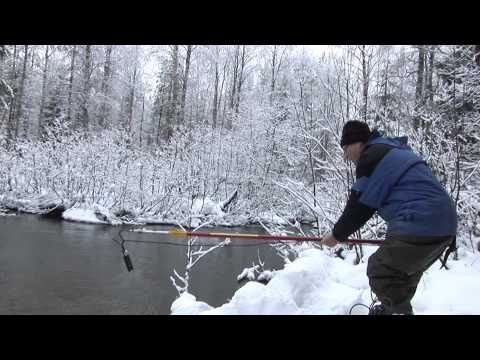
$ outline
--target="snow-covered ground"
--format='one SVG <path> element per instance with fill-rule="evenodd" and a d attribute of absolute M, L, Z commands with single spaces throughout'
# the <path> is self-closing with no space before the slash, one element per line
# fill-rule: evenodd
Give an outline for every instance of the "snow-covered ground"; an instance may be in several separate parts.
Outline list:
<path fill-rule="evenodd" d="M 231 314 L 239 315 L 246 314 L 286 314 L 305 315 L 309 314 L 336 315 L 352 314 L 359 315 L 368 313 L 368 309 L 363 306 L 353 306 L 359 303 L 369 306 L 372 301 L 366 270 L 367 264 L 366 259 L 376 249 L 371 247 L 364 263 L 353 265 L 351 257 L 343 260 L 318 249 L 310 249 L 302 251 L 297 259 L 285 265 L 284 269 L 276 271 L 271 281 L 267 285 L 251 280 L 234 293 L 230 301 L 215 309 L 204 302 L 196 300 L 194 295 L 185 293 L 175 300 L 171 307 L 171 314 L 177 315 L 186 314 L 222 315 Z M 420 282 L 412 304 L 416 315 L 440 314 L 448 315 L 459 314 L 480 314 L 480 258 L 467 251 L 461 251 L 459 260 L 455 261 L 449 258 L 449 270 L 440 270 L 440 262 L 435 263 L 424 275 Z"/>
<path fill-rule="evenodd" d="M 184 226 L 195 228 L 207 222 L 211 226 L 238 227 L 260 222 L 266 224 L 285 225 L 286 221 L 275 214 L 266 212 L 259 214 L 255 217 L 250 217 L 245 215 L 239 214 L 234 215 L 223 212 L 221 206 L 223 202 L 215 202 L 207 198 L 204 200 L 198 200 L 194 201 L 191 209 L 191 216 L 184 219 L 183 221 L 174 219 L 166 219 L 150 216 L 133 215 L 133 218 L 128 219 L 128 223 L 150 224 L 165 225 L 180 224 Z M 96 204 L 82 204 L 66 210 L 62 216 L 65 220 L 90 223 L 95 224 L 104 224 L 119 225 L 127 222 L 125 219 L 116 217 L 110 210 Z"/>
<path fill-rule="evenodd" d="M 80 208 L 72 208 L 74 209 L 69 209 L 64 212 L 62 216 L 65 220 L 70 220 L 70 221 L 90 223 L 101 224 L 106 224 L 107 222 L 99 219 L 96 215 L 94 210 L 90 209 Z"/>
<path fill-rule="evenodd" d="M 86 208 L 84 207 L 76 207 L 68 209 L 62 213 L 62 217 L 66 220 L 89 223 L 100 224 L 104 224 L 119 225 L 123 223 L 115 217 L 109 210 L 103 207 L 97 205 L 95 206 Z"/>

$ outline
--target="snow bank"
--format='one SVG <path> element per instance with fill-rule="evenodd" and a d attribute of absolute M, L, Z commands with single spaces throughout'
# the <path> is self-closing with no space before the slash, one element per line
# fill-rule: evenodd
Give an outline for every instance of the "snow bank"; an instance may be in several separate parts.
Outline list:
<path fill-rule="evenodd" d="M 16 214 L 14 213 L 9 213 L 8 210 L 2 209 L 0 209 L 0 216 L 16 216 Z"/>
<path fill-rule="evenodd" d="M 61 199 L 54 193 L 45 192 L 40 195 L 29 198 L 22 198 L 16 193 L 0 194 L 0 216 L 12 211 L 17 211 L 35 214 L 43 214 L 47 210 L 59 207 L 62 211 L 66 209 L 62 217 L 66 220 L 98 224 L 98 223 L 114 225 L 125 224 L 142 224 L 177 225 L 179 221 L 182 226 L 194 228 L 206 223 L 212 226 L 237 227 L 258 224 L 259 219 L 262 223 L 278 225 L 287 225 L 286 221 L 272 212 L 262 213 L 258 216 L 252 216 L 248 214 L 240 214 L 224 212 L 223 207 L 228 200 L 216 202 L 209 198 L 195 199 L 191 205 L 188 199 L 179 199 L 181 213 L 171 214 L 166 218 L 162 215 L 154 215 L 147 213 L 143 213 L 138 209 L 129 209 L 118 211 L 114 209 L 108 209 L 97 204 L 84 203 L 80 196 L 69 200 Z M 70 208 L 75 203 L 74 207 Z"/>
<path fill-rule="evenodd" d="M 90 207 L 82 207 L 70 208 L 63 212 L 62 216 L 65 220 L 81 222 L 99 224 L 105 224 L 118 225 L 122 224 L 109 210 L 101 206 L 97 205 L 93 205 Z"/>
<path fill-rule="evenodd" d="M 265 213 L 260 213 L 257 218 L 262 222 L 264 223 L 278 225 L 285 225 L 289 224 L 282 218 L 276 214 L 272 212 L 263 212 Z"/>
<path fill-rule="evenodd" d="M 9 194 L 5 195 L 0 195 L 0 205 L 2 208 L 6 208 L 8 210 L 18 211 L 22 211 L 25 209 L 30 209 L 32 204 L 32 201 L 28 199 L 24 199 L 19 197 L 14 194 Z"/>
<path fill-rule="evenodd" d="M 29 213 L 43 213 L 46 209 L 50 209 L 58 207 L 65 204 L 63 202 L 56 194 L 52 193 L 45 192 L 37 196 L 31 196 L 28 198 L 23 198 L 19 195 L 14 193 L 8 193 L 0 196 L 0 206 L 11 210 L 24 212 Z"/>
<path fill-rule="evenodd" d="M 327 252 L 316 249 L 309 249 L 301 252 L 299 258 L 288 264 L 281 270 L 276 271 L 274 277 L 266 285 L 253 281 L 248 282 L 235 293 L 230 301 L 217 308 L 213 308 L 202 302 L 197 302 L 192 294 L 184 294 L 172 304 L 171 313 L 175 315 L 182 314 L 227 315 L 256 314 L 260 315 L 275 314 L 291 314 L 300 315 L 305 314 L 344 315 L 349 313 L 356 314 L 365 314 L 369 311 L 363 306 L 353 306 L 360 303 L 369 306 L 372 300 L 366 272 L 367 262 L 354 266 L 350 261 L 330 256 Z M 439 270 L 440 262 L 435 263 L 425 274 L 420 283 L 416 294 L 412 301 L 415 314 L 480 314 L 480 258 L 467 252 L 459 261 L 449 261 L 450 270 Z"/>
<path fill-rule="evenodd" d="M 93 209 L 77 208 L 67 209 L 63 214 L 62 217 L 66 220 L 81 222 L 92 223 L 102 224 L 106 224 L 108 223 L 97 218 Z"/>
<path fill-rule="evenodd" d="M 208 198 L 204 198 L 206 199 L 195 199 L 192 205 L 192 209 L 191 210 L 193 215 L 212 215 L 221 217 L 225 215 L 221 208 L 221 203 L 217 203 Z"/>
<path fill-rule="evenodd" d="M 290 298 L 272 288 L 257 282 L 249 282 L 238 290 L 230 302 L 218 308 L 202 312 L 201 314 L 210 315 L 216 314 L 225 315 L 237 315 L 260 314 L 275 314 L 279 315 L 296 313 L 298 308 L 294 301 Z"/>
<path fill-rule="evenodd" d="M 450 315 L 465 314 L 480 314 L 480 258 L 468 252 L 460 261 L 448 261 L 449 271 L 440 270 L 438 263 L 436 264 L 426 272 L 419 284 L 417 293 L 413 300 L 413 306 L 417 314 L 446 314 Z"/>
<path fill-rule="evenodd" d="M 196 314 L 212 309 L 212 307 L 205 303 L 196 301 L 196 297 L 191 294 L 185 292 L 171 304 L 171 311 L 178 315 L 192 315 Z"/>

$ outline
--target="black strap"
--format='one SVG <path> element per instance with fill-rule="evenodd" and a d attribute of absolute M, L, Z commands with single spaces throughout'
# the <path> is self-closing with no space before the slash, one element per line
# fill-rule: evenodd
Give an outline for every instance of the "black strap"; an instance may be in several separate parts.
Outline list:
<path fill-rule="evenodd" d="M 456 241 L 456 236 L 454 236 L 452 241 L 449 246 L 445 252 L 445 254 L 443 260 L 440 257 L 440 260 L 442 264 L 440 269 L 445 268 L 447 271 L 448 269 L 447 265 L 446 267 L 447 260 L 450 254 L 455 251 L 457 250 Z"/>

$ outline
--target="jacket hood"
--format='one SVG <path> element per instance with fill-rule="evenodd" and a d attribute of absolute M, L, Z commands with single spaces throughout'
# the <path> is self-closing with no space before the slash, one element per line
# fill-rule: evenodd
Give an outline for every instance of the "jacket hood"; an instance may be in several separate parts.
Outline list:
<path fill-rule="evenodd" d="M 399 137 L 383 137 L 381 133 L 378 130 L 374 129 L 371 134 L 368 140 L 367 145 L 379 144 L 383 144 L 390 145 L 399 148 L 411 149 L 408 145 L 408 138 L 407 136 Z"/>

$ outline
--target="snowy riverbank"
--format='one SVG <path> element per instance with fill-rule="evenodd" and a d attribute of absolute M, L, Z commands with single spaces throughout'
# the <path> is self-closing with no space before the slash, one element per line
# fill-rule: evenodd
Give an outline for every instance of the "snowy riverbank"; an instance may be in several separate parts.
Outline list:
<path fill-rule="evenodd" d="M 174 301 L 171 307 L 171 313 L 175 315 L 193 314 L 210 315 L 232 315 L 253 314 L 257 315 L 278 314 L 307 315 L 344 315 L 349 314 L 360 315 L 368 313 L 368 309 L 357 304 L 371 305 L 372 300 L 366 272 L 367 258 L 376 248 L 368 248 L 363 264 L 353 265 L 352 257 L 342 260 L 318 249 L 309 249 L 302 251 L 297 259 L 286 265 L 284 269 L 276 271 L 272 280 L 265 285 L 251 280 L 233 294 L 231 300 L 220 307 L 214 308 L 202 301 L 197 301 L 194 295 L 185 293 Z M 440 270 L 440 262 L 435 263 L 423 276 L 412 304 L 416 315 L 437 315 L 480 314 L 480 258 L 468 251 L 459 251 L 460 258 L 456 261 L 449 259 L 449 270 Z"/>
<path fill-rule="evenodd" d="M 67 202 L 60 199 L 53 194 L 45 194 L 36 198 L 28 199 L 4 195 L 0 196 L 0 214 L 11 215 L 17 212 L 44 215 L 48 214 L 53 209 L 59 209 L 57 216 L 69 221 L 97 224 L 118 225 L 133 224 L 156 225 L 170 225 L 174 224 L 194 228 L 207 222 L 209 226 L 236 227 L 262 223 L 276 225 L 286 225 L 288 221 L 272 212 L 263 212 L 255 214 L 247 213 L 229 213 L 223 211 L 223 202 L 215 202 L 208 198 L 194 201 L 187 216 L 179 214 L 178 218 L 165 218 L 148 214 L 135 209 L 126 211 L 115 211 L 95 203 Z M 304 219 L 308 221 L 313 219 Z"/>

